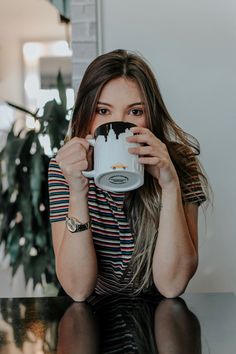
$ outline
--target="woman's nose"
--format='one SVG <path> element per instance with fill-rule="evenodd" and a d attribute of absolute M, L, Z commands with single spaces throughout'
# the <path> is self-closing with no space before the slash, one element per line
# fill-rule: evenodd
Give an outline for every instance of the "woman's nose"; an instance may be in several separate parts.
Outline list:
<path fill-rule="evenodd" d="M 115 116 L 114 114 L 113 121 L 117 121 L 128 122 L 129 120 L 127 116 L 123 114 L 116 114 Z"/>

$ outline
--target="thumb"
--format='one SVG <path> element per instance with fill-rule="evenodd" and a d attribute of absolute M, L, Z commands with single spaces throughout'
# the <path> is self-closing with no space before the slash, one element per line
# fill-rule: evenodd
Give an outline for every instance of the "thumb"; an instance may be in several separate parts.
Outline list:
<path fill-rule="evenodd" d="M 92 139 L 94 137 L 90 134 L 89 134 L 84 138 L 87 139 Z"/>

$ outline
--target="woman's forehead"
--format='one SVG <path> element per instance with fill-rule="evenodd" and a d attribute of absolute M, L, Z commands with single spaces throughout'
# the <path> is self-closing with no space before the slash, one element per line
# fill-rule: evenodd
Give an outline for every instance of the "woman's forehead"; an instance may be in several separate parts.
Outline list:
<path fill-rule="evenodd" d="M 112 100 L 115 96 L 116 100 L 118 98 L 124 99 L 123 100 L 127 99 L 131 99 L 139 101 L 141 101 L 142 97 L 141 91 L 138 84 L 135 79 L 131 79 L 124 77 L 120 77 L 111 80 L 106 83 L 102 89 L 99 97 L 99 101 L 106 100 Z"/>

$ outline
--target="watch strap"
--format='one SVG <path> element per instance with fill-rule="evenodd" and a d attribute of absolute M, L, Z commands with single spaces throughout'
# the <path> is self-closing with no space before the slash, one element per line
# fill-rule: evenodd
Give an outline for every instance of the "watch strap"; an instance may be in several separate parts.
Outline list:
<path fill-rule="evenodd" d="M 91 223 L 89 219 L 89 221 L 85 223 L 81 223 L 77 218 L 73 217 L 66 216 L 66 223 L 68 230 L 72 233 L 81 232 L 89 229 L 90 227 L 91 229 Z"/>

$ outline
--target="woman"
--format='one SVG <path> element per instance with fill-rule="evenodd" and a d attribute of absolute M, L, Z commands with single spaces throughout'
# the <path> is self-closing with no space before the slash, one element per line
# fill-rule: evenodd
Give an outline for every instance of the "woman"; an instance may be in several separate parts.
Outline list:
<path fill-rule="evenodd" d="M 74 300 L 83 301 L 92 293 L 105 294 L 124 293 L 132 295 L 155 291 L 170 299 L 181 294 L 196 271 L 198 262 L 198 235 L 197 231 L 198 207 L 206 198 L 203 188 L 208 186 L 196 157 L 199 153 L 199 143 L 189 135 L 183 132 L 171 118 L 162 99 L 157 83 L 151 70 L 142 58 L 125 50 L 116 50 L 98 57 L 90 64 L 85 73 L 78 92 L 71 123 L 71 135 L 69 140 L 51 161 L 49 169 L 49 186 L 53 244 L 55 255 L 57 276 L 63 288 Z M 97 187 L 92 180 L 83 176 L 82 171 L 92 167 L 92 152 L 86 139 L 92 135 L 98 126 L 111 121 L 122 121 L 134 123 L 136 127 L 132 128 L 134 135 L 129 138 L 130 142 L 140 143 L 140 147 L 129 149 L 130 153 L 139 155 L 139 162 L 145 166 L 145 181 L 143 186 L 136 190 L 128 193 L 110 193 Z M 66 228 L 71 217 L 77 224 L 77 232 L 72 233 Z"/>

